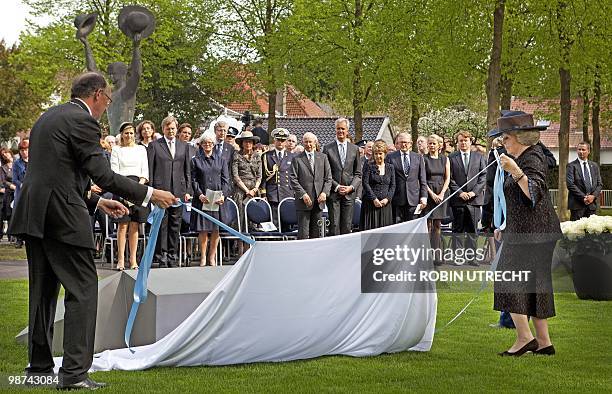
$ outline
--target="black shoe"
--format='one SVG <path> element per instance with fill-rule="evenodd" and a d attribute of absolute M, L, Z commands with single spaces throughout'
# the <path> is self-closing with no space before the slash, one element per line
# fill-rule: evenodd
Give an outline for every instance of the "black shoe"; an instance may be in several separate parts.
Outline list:
<path fill-rule="evenodd" d="M 107 383 L 97 382 L 88 377 L 84 380 L 80 382 L 72 384 L 66 385 L 58 385 L 57 388 L 59 390 L 77 390 L 82 389 L 95 390 L 107 386 Z"/>
<path fill-rule="evenodd" d="M 553 345 L 552 345 L 533 351 L 534 354 L 542 355 L 546 355 L 550 356 L 555 354 L 556 353 L 555 349 Z"/>
<path fill-rule="evenodd" d="M 534 337 L 534 339 L 522 347 L 522 348 L 515 352 L 511 352 L 505 351 L 506 352 L 497 353 L 501 356 L 510 356 L 519 357 L 526 353 L 530 351 L 532 352 L 536 351 L 539 345 L 537 341 Z"/>

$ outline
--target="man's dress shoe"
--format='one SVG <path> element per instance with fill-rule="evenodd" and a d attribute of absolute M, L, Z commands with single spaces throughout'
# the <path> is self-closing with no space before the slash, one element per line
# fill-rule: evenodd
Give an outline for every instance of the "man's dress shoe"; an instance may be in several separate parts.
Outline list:
<path fill-rule="evenodd" d="M 73 384 L 65 385 L 58 385 L 57 388 L 59 390 L 80 390 L 78 389 L 94 390 L 105 387 L 107 383 L 97 382 L 88 377 L 84 380 Z"/>

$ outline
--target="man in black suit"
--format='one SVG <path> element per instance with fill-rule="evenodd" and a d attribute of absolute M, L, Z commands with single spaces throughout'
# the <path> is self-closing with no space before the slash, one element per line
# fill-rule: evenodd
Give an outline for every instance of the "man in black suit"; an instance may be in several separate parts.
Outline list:
<path fill-rule="evenodd" d="M 263 128 L 263 122 L 261 118 L 258 118 L 254 120 L 253 125 L 253 129 L 251 130 L 254 136 L 256 136 L 260 138 L 258 145 L 269 145 L 269 135 L 266 129 Z"/>
<path fill-rule="evenodd" d="M 456 137 L 458 151 L 449 156 L 451 171 L 450 191 L 453 193 L 461 188 L 460 192 L 450 200 L 453 214 L 452 230 L 453 234 L 453 244 L 455 248 L 460 247 L 457 236 L 464 233 L 467 238 L 462 247 L 476 250 L 476 235 L 481 213 L 481 207 L 484 202 L 484 191 L 486 184 L 486 172 L 480 173 L 477 178 L 464 185 L 469 180 L 486 167 L 486 160 L 479 152 L 471 152 L 471 134 L 466 131 L 460 131 Z M 478 265 L 477 261 L 469 261 L 470 265 Z"/>
<path fill-rule="evenodd" d="M 331 193 L 328 206 L 330 223 L 330 235 L 346 234 L 351 232 L 353 215 L 354 204 L 356 196 L 356 192 L 361 183 L 361 177 L 362 165 L 359 153 L 359 148 L 348 141 L 349 131 L 349 121 L 344 118 L 340 118 L 335 121 L 336 133 L 336 140 L 328 144 L 323 148 L 323 153 L 327 154 L 332 174 L 332 184 Z"/>
<path fill-rule="evenodd" d="M 386 161 L 394 166 L 396 188 L 392 203 L 394 222 L 397 223 L 413 220 L 415 210 L 419 204 L 421 210 L 427 205 L 427 188 L 425 168 L 424 162 L 422 156 L 415 152 L 411 152 L 412 142 L 410 136 L 406 133 L 400 133 L 396 138 L 396 144 L 399 150 L 391 153 L 386 157 Z"/>
<path fill-rule="evenodd" d="M 568 163 L 566 176 L 568 192 L 568 208 L 570 209 L 572 221 L 594 214 L 599 206 L 599 197 L 603 186 L 599 166 L 595 162 L 588 160 L 591 145 L 587 142 L 581 142 L 576 146 L 578 158 L 575 161 Z"/>
<path fill-rule="evenodd" d="M 294 193 L 298 222 L 298 239 L 318 238 L 320 234 L 320 229 L 319 224 L 321 220 L 321 213 L 331 189 L 332 182 L 330 166 L 326 155 L 315 151 L 317 139 L 313 133 L 308 132 L 303 135 L 303 144 L 305 151 L 294 157 L 291 167 L 290 182 Z"/>
<path fill-rule="evenodd" d="M 101 198 L 88 192 L 91 181 L 103 189 L 138 204 L 147 205 L 149 201 L 165 208 L 176 200 L 171 194 L 139 184 L 113 172 L 100 145 L 100 126 L 98 121 L 110 103 L 111 90 L 101 74 L 90 72 L 79 76 L 73 81 L 70 102 L 50 108 L 38 120 L 31 130 L 28 172 L 22 187 L 21 197 L 15 208 L 8 233 L 25 237 L 29 275 L 29 326 L 28 330 L 29 360 L 28 374 L 52 374 L 54 366 L 52 348 L 54 319 L 60 283 L 66 291 L 64 325 L 64 358 L 59 373 L 59 389 L 96 388 L 105 385 L 91 380 L 86 373 L 92 365 L 97 308 L 97 273 L 93 258 L 95 247 L 89 217 L 97 208 L 114 217 L 119 217 L 129 212 L 120 202 Z"/>
<path fill-rule="evenodd" d="M 191 198 L 189 193 L 191 182 L 189 149 L 188 144 L 176 138 L 178 122 L 173 116 L 169 116 L 162 120 L 161 126 L 164 136 L 150 143 L 147 149 L 148 153 L 150 180 L 152 187 L 172 192 L 172 193 L 188 202 Z M 176 266 L 178 259 L 178 246 L 180 234 L 180 229 L 183 207 L 179 206 L 166 209 L 161 225 L 156 245 L 155 260 L 161 267 L 165 265 L 169 268 Z"/>

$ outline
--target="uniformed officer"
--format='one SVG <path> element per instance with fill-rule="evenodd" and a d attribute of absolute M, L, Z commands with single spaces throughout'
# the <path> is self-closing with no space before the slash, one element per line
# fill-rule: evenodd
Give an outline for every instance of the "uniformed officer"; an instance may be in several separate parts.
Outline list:
<path fill-rule="evenodd" d="M 289 136 L 289 130 L 282 128 L 277 128 L 272 131 L 272 136 L 274 140 L 274 149 L 271 149 L 264 154 L 262 160 L 262 169 L 263 181 L 261 185 L 260 194 L 265 197 L 270 204 L 273 214 L 273 218 L 276 226 L 279 227 L 277 209 L 280 202 L 287 197 L 293 197 L 293 193 L 290 185 L 289 176 L 291 169 L 291 160 L 295 155 L 285 150 L 284 144 Z"/>

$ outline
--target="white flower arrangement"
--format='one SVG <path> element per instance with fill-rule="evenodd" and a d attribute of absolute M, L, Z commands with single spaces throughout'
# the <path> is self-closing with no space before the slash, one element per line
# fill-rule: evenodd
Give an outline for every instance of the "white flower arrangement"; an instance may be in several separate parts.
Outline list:
<path fill-rule="evenodd" d="M 582 218 L 576 221 L 568 221 L 561 223 L 561 229 L 564 236 L 561 244 L 569 253 L 578 252 L 591 251 L 595 250 L 599 253 L 607 254 L 612 251 L 612 216 L 601 216 L 593 215 L 588 218 Z"/>

